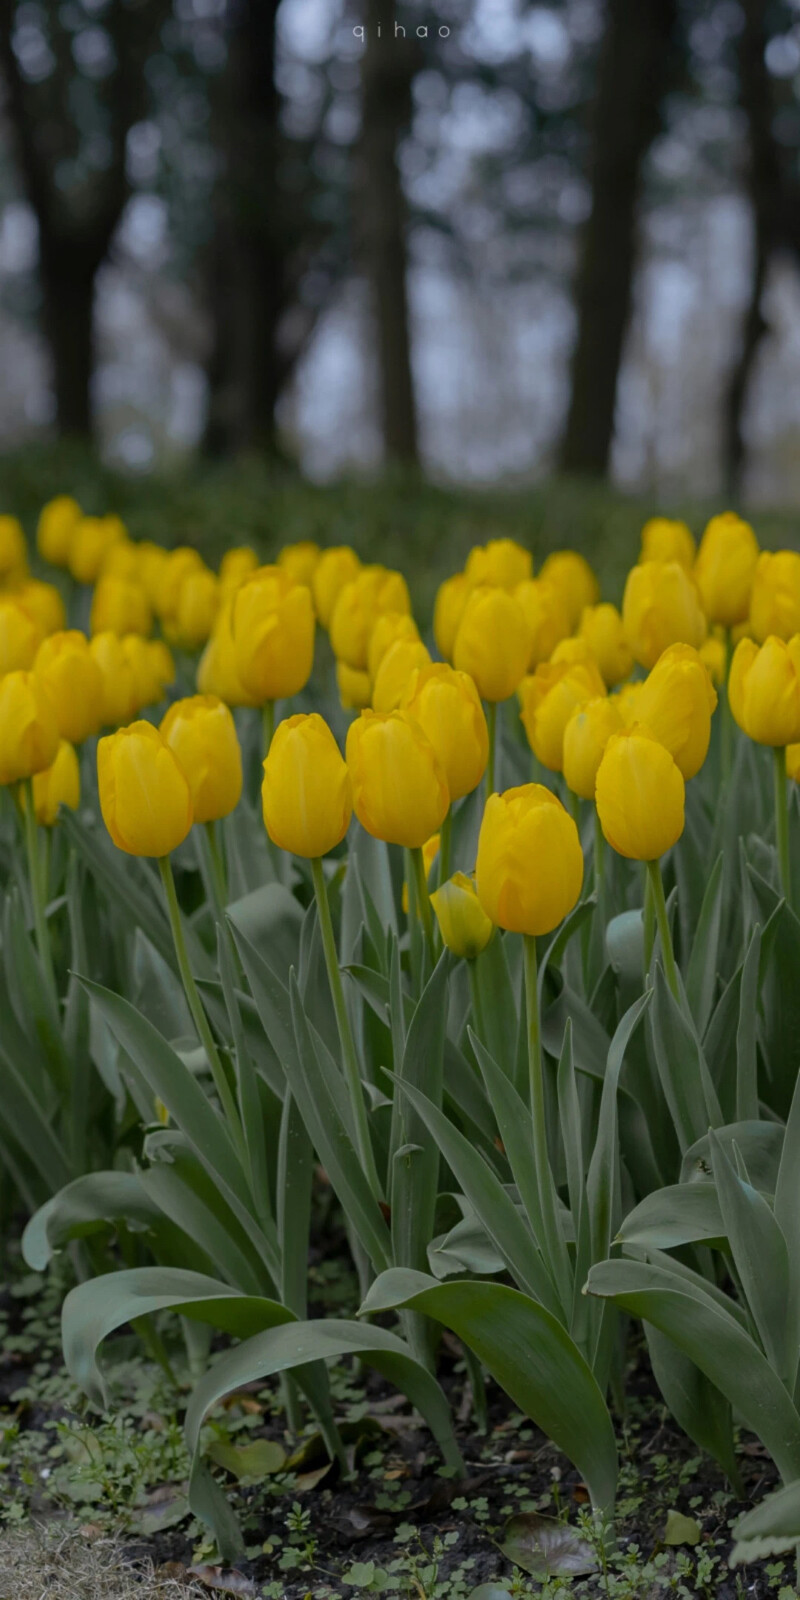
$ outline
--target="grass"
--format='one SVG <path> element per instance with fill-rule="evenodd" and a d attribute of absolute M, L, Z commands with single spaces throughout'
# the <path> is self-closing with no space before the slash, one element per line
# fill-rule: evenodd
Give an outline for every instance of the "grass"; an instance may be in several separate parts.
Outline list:
<path fill-rule="evenodd" d="M 160 1574 L 149 1559 L 133 1562 L 126 1557 L 115 1539 L 103 1536 L 88 1538 L 84 1529 L 66 1531 L 60 1525 L 32 1524 L 7 1534 L 0 1541 L 0 1600 L 76 1600 L 199 1600 L 200 1595 L 208 1599 L 209 1589 L 193 1583 L 191 1579 Z"/>

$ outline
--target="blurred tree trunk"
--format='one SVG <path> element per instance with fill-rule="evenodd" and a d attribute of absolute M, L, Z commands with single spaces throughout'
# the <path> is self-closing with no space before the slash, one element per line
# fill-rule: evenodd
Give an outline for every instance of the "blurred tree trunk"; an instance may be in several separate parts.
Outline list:
<path fill-rule="evenodd" d="M 577 338 L 571 365 L 571 398 L 561 450 L 561 464 L 564 471 L 601 477 L 607 475 L 613 434 L 618 376 L 629 319 L 638 249 L 638 208 L 644 159 L 659 129 L 676 11 L 676 0 L 607 0 L 607 23 L 600 54 L 591 178 L 592 208 L 584 233 L 576 290 Z"/>
<path fill-rule="evenodd" d="M 398 163 L 398 145 L 410 123 L 412 108 L 411 88 L 418 55 L 412 38 L 395 37 L 394 9 L 381 0 L 364 0 L 363 16 L 367 33 L 362 65 L 362 128 L 360 154 L 360 241 L 372 297 L 378 361 L 383 437 L 387 460 L 413 466 L 418 463 L 418 424 L 412 366 L 408 283 L 407 210 Z"/>
<path fill-rule="evenodd" d="M 57 422 L 61 435 L 89 438 L 92 428 L 91 384 L 94 367 L 94 322 L 93 317 L 95 278 L 108 246 L 108 239 L 100 250 L 61 249 L 59 243 L 40 231 L 40 277 L 42 292 L 42 323 L 52 360 Z"/>

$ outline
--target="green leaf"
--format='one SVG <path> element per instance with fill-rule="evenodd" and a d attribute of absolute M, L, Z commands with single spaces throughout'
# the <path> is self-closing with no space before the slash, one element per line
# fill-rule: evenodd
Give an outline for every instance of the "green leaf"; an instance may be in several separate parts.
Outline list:
<path fill-rule="evenodd" d="M 753 930 L 743 965 L 740 989 L 739 1016 L 736 1043 L 737 1068 L 736 1081 L 736 1116 L 739 1121 L 758 1120 L 759 1116 L 757 1069 L 757 1044 L 756 1039 L 761 947 L 761 930 L 757 923 Z"/>
<path fill-rule="evenodd" d="M 660 964 L 656 962 L 654 974 L 654 999 L 650 1017 L 650 1036 L 661 1083 L 682 1152 L 698 1139 L 710 1124 L 719 1126 L 723 1120 L 701 1047 L 692 1026 L 670 991 Z"/>
<path fill-rule="evenodd" d="M 714 1182 L 703 1181 L 667 1186 L 648 1195 L 624 1218 L 618 1230 L 617 1242 L 667 1250 L 700 1241 L 721 1243 L 724 1239 L 725 1231 Z"/>
<path fill-rule="evenodd" d="M 427 1247 L 434 1231 L 440 1160 L 439 1147 L 423 1119 L 403 1095 L 395 1099 L 391 1144 L 393 1155 L 391 1178 L 391 1229 L 393 1261 L 399 1265 L 423 1269 L 427 1263 Z M 447 988 L 452 959 L 446 950 L 439 959 L 415 1009 L 408 1031 L 399 1072 L 399 1081 L 405 1086 L 425 1087 L 427 1098 L 436 1108 L 441 1108 L 443 1089 L 443 1058 L 447 1012 Z"/>
<path fill-rule="evenodd" d="M 685 1515 L 676 1510 L 670 1509 L 667 1514 L 665 1528 L 662 1538 L 663 1545 L 671 1547 L 684 1546 L 694 1547 L 699 1544 L 702 1534 L 701 1526 L 696 1519 Z"/>
<path fill-rule="evenodd" d="M 688 965 L 686 980 L 686 997 L 700 1037 L 704 1035 L 712 1011 L 717 977 L 724 888 L 723 868 L 724 856 L 719 853 L 708 879 Z"/>
<path fill-rule="evenodd" d="M 771 1493 L 757 1506 L 741 1517 L 733 1526 L 734 1545 L 730 1558 L 732 1564 L 748 1563 L 792 1550 L 800 1541 L 800 1481 L 794 1481 Z"/>
<path fill-rule="evenodd" d="M 791 1309 L 789 1261 L 786 1240 L 771 1209 L 761 1194 L 736 1172 L 724 1148 L 712 1133 L 710 1143 L 714 1176 L 726 1233 L 743 1291 L 770 1363 L 786 1383 L 794 1384 L 793 1350 L 796 1367 L 797 1330 L 787 1322 Z"/>
<path fill-rule="evenodd" d="M 613 1234 L 619 1222 L 621 1208 L 618 1145 L 617 1093 L 626 1050 L 650 1002 L 651 990 L 637 1000 L 623 1016 L 609 1046 L 602 1093 L 596 1140 L 587 1178 L 587 1194 L 590 1220 L 592 1259 L 598 1261 L 608 1254 Z"/>
<path fill-rule="evenodd" d="M 117 1171 L 88 1174 L 67 1184 L 32 1216 L 23 1233 L 21 1246 L 24 1259 L 33 1271 L 44 1272 L 54 1253 L 69 1240 L 112 1229 L 118 1220 L 131 1221 L 150 1226 L 162 1216 L 159 1207 L 147 1193 L 136 1174 Z"/>
<path fill-rule="evenodd" d="M 597 1571 L 598 1562 L 596 1554 L 591 1545 L 568 1523 L 535 1512 L 515 1514 L 506 1524 L 501 1549 L 507 1559 L 542 1582 L 553 1576 L 576 1577 Z"/>
<path fill-rule="evenodd" d="M 784 1127 L 779 1123 L 767 1121 L 731 1123 L 716 1130 L 718 1141 L 730 1152 L 735 1143 L 745 1163 L 750 1180 L 759 1191 L 771 1196 L 775 1194 L 782 1151 L 784 1147 Z M 712 1173 L 709 1135 L 705 1134 L 684 1153 L 680 1177 L 681 1183 L 705 1181 Z M 785 1220 L 781 1218 L 781 1226 L 785 1228 Z M 800 1119 L 800 1103 L 797 1113 Z M 800 1125 L 797 1134 L 800 1140 Z"/>
<path fill-rule="evenodd" d="M 677 1423 L 699 1448 L 708 1452 L 722 1467 L 737 1494 L 743 1493 L 735 1455 L 731 1404 L 702 1371 L 667 1337 L 650 1323 L 645 1323 L 644 1327 L 654 1376 L 665 1401 Z"/>
<path fill-rule="evenodd" d="M 287 1459 L 285 1450 L 276 1440 L 260 1439 L 238 1445 L 223 1439 L 214 1439 L 209 1446 L 206 1454 L 216 1464 L 236 1478 L 239 1482 L 256 1481 L 283 1471 Z"/>

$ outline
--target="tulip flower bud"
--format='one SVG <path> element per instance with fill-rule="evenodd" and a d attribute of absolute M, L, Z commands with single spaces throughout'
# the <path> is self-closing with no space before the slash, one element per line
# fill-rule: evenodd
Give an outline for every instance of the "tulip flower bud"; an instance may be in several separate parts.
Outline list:
<path fill-rule="evenodd" d="M 579 637 L 586 642 L 608 689 L 614 688 L 629 676 L 633 667 L 633 655 L 625 634 L 622 618 L 617 608 L 612 603 L 605 602 L 584 609 L 580 622 Z"/>
<path fill-rule="evenodd" d="M 563 738 L 563 770 L 565 781 L 572 792 L 585 799 L 594 799 L 597 772 L 609 738 L 624 726 L 615 697 L 602 696 L 586 702 L 573 712 L 566 725 Z"/>
<path fill-rule="evenodd" d="M 367 671 L 373 683 L 381 663 L 389 648 L 398 640 L 409 641 L 419 641 L 419 631 L 416 623 L 410 614 L 401 612 L 388 612 L 378 617 L 369 639 L 367 661 Z"/>
<path fill-rule="evenodd" d="M 727 669 L 727 650 L 723 630 L 715 630 L 706 640 L 700 648 L 699 655 L 710 676 L 712 683 L 718 687 L 725 684 Z"/>
<path fill-rule="evenodd" d="M 481 906 L 495 925 L 512 932 L 538 936 L 553 930 L 574 907 L 581 892 L 584 864 L 577 827 L 556 796 L 542 785 L 528 784 L 488 797 L 479 835 L 476 872 L 477 893 Z"/>
<path fill-rule="evenodd" d="M 227 598 L 231 594 L 259 568 L 259 560 L 255 551 L 246 546 L 230 548 L 223 556 L 219 568 L 219 583 L 223 598 Z"/>
<path fill-rule="evenodd" d="M 70 572 L 75 581 L 87 585 L 95 583 L 100 573 L 106 556 L 112 545 L 126 537 L 126 530 L 120 518 L 113 514 L 101 517 L 81 517 L 70 537 L 68 553 L 68 563 Z"/>
<path fill-rule="evenodd" d="M 345 662 L 340 661 L 336 662 L 336 677 L 340 700 L 343 710 L 363 710 L 371 705 L 372 686 L 369 673 L 349 667 Z"/>
<path fill-rule="evenodd" d="M 569 550 L 561 550 L 550 553 L 540 571 L 540 578 L 554 584 L 561 594 L 567 607 L 571 630 L 577 626 L 584 608 L 596 604 L 600 598 L 600 587 L 592 568 L 583 556 L 577 552 Z"/>
<path fill-rule="evenodd" d="M 736 722 L 749 737 L 758 743 L 779 748 L 800 741 L 800 634 L 787 643 L 772 635 L 759 647 L 754 640 L 745 638 L 737 645 L 731 664 L 728 685 L 730 707 Z"/>
<path fill-rule="evenodd" d="M 36 624 L 39 630 L 40 639 L 50 634 L 64 630 L 66 623 L 66 614 L 63 600 L 58 589 L 52 584 L 29 578 L 15 593 L 15 598 Z"/>
<path fill-rule="evenodd" d="M 52 499 L 43 506 L 39 517 L 37 529 L 37 548 L 43 560 L 54 566 L 67 567 L 72 540 L 82 517 L 81 509 L 77 502 L 69 496 L 63 495 Z"/>
<path fill-rule="evenodd" d="M 530 638 L 530 650 L 527 670 L 532 671 L 542 661 L 549 660 L 556 646 L 570 634 L 569 611 L 560 590 L 547 579 L 530 579 L 518 585 L 514 593 L 523 610 Z"/>
<path fill-rule="evenodd" d="M 467 601 L 454 643 L 453 664 L 457 670 L 467 672 L 474 680 L 481 698 L 491 702 L 498 702 L 509 698 L 518 687 L 524 675 L 530 654 L 530 639 L 524 613 L 519 601 L 503 589 L 478 587 L 472 591 Z"/>
<path fill-rule="evenodd" d="M 412 676 L 416 670 L 430 663 L 430 655 L 425 645 L 418 639 L 397 639 L 389 648 L 381 660 L 372 688 L 372 706 L 378 712 L 390 712 L 400 705 Z"/>
<path fill-rule="evenodd" d="M 449 808 L 450 798 L 444 773 L 433 746 L 419 725 L 403 710 L 384 714 L 365 710 L 350 726 L 347 737 L 346 754 L 352 782 L 354 810 L 363 827 L 374 837 L 409 848 L 419 848 L 439 830 Z"/>
<path fill-rule="evenodd" d="M 154 609 L 166 631 L 174 622 L 176 616 L 180 591 L 184 583 L 190 574 L 208 570 L 198 551 L 190 546 L 180 546 L 167 552 L 160 558 L 152 557 L 153 567 L 152 575 L 157 581 L 157 591 L 151 596 Z"/>
<path fill-rule="evenodd" d="M 260 704 L 293 696 L 306 686 L 313 667 L 315 621 L 310 592 L 306 586 L 296 583 L 276 566 L 261 568 L 234 593 L 231 614 L 231 632 L 236 672 L 246 692 Z"/>
<path fill-rule="evenodd" d="M 696 775 L 705 760 L 710 742 L 711 716 L 717 704 L 717 696 L 708 672 L 697 651 L 683 643 L 668 647 L 641 686 L 636 703 L 636 715 L 654 737 L 668 749 L 686 781 Z"/>
<path fill-rule="evenodd" d="M 34 664 L 36 674 L 49 693 L 55 712 L 61 737 L 77 745 L 99 730 L 102 724 L 104 694 L 100 669 L 91 654 L 86 636 L 78 630 L 68 630 L 48 636 L 39 646 Z"/>
<path fill-rule="evenodd" d="M 645 861 L 656 860 L 674 845 L 683 832 L 685 788 L 681 772 L 667 749 L 642 726 L 611 736 L 597 772 L 595 795 L 597 810 L 604 836 L 617 853 L 630 859 Z"/>
<path fill-rule="evenodd" d="M 159 610 L 164 582 L 172 553 L 151 541 L 143 541 L 136 546 L 138 558 L 137 569 L 137 578 L 144 588 L 153 611 L 160 614 Z"/>
<path fill-rule="evenodd" d="M 484 950 L 494 932 L 494 925 L 479 901 L 473 880 L 460 872 L 455 874 L 430 896 L 444 945 L 457 957 L 473 960 Z"/>
<path fill-rule="evenodd" d="M 311 590 L 313 583 L 313 575 L 321 554 L 319 546 L 314 541 L 302 541 L 282 547 L 278 555 L 277 564 L 295 583 L 305 584 Z"/>
<path fill-rule="evenodd" d="M 539 761 L 551 771 L 562 771 L 564 731 L 575 710 L 589 701 L 605 694 L 605 685 L 597 668 L 592 662 L 562 662 L 542 663 L 533 675 L 526 677 L 520 686 L 521 717 L 531 748 Z"/>
<path fill-rule="evenodd" d="M 800 553 L 788 549 L 774 553 L 764 552 L 759 556 L 753 579 L 749 617 L 750 631 L 758 642 L 763 643 L 771 634 L 787 641 L 800 631 Z"/>
<path fill-rule="evenodd" d="M 25 578 L 28 569 L 26 540 L 22 525 L 16 517 L 8 515 L 0 515 L 0 585 L 20 582 Z"/>
<path fill-rule="evenodd" d="M 474 790 L 481 781 L 487 766 L 489 745 L 487 723 L 473 678 L 442 663 L 430 663 L 412 673 L 401 706 L 421 727 L 433 746 L 444 772 L 452 804 Z"/>
<path fill-rule="evenodd" d="M 133 674 L 135 705 L 137 710 L 157 704 L 163 699 L 165 688 L 175 679 L 174 664 L 167 648 L 160 640 L 147 641 L 138 634 L 125 635 L 121 642 L 125 659 Z"/>
<path fill-rule="evenodd" d="M 471 588 L 464 574 L 459 573 L 443 581 L 437 591 L 434 608 L 433 631 L 436 646 L 443 658 L 449 662 L 452 658 L 456 635 Z"/>
<path fill-rule="evenodd" d="M 180 648 L 187 651 L 195 651 L 207 642 L 213 628 L 220 602 L 220 590 L 218 581 L 213 573 L 207 569 L 187 574 L 179 589 L 175 612 L 168 631 L 170 639 Z"/>
<path fill-rule="evenodd" d="M 512 593 L 519 585 L 532 577 L 532 557 L 529 551 L 510 538 L 502 538 L 489 541 L 485 546 L 477 546 L 472 549 L 467 560 L 464 574 L 469 587 L 500 587 Z"/>
<path fill-rule="evenodd" d="M 709 621 L 727 627 L 743 622 L 748 616 L 754 577 L 759 557 L 759 547 L 752 527 L 731 511 L 711 518 L 703 534 L 694 568 L 694 577 L 705 614 Z"/>
<path fill-rule="evenodd" d="M 324 628 L 329 629 L 336 602 L 342 588 L 357 577 L 361 566 L 358 556 L 349 546 L 329 547 L 322 552 L 312 574 L 312 591 L 317 617 Z"/>
<path fill-rule="evenodd" d="M 649 671 L 668 646 L 676 642 L 686 642 L 698 650 L 706 635 L 707 628 L 698 593 L 692 578 L 679 563 L 646 562 L 631 569 L 626 582 L 622 612 L 625 633 L 635 660 Z"/>
<path fill-rule="evenodd" d="M 142 585 L 111 573 L 106 573 L 98 579 L 94 592 L 90 616 L 90 633 L 112 632 L 120 636 L 129 633 L 149 634 L 152 627 L 152 615 L 147 594 Z"/>
<path fill-rule="evenodd" d="M 264 822 L 270 839 L 280 848 L 298 856 L 313 859 L 326 855 L 338 845 L 347 833 L 353 810 L 350 773 L 331 731 L 321 716 L 315 714 L 296 715 L 279 722 L 263 765 L 262 802 Z"/>
<path fill-rule="evenodd" d="M 375 565 L 362 568 L 354 579 L 342 586 L 337 597 L 330 624 L 330 638 L 335 657 L 361 672 L 368 667 L 368 644 L 378 617 L 384 613 L 395 612 L 410 613 L 411 607 L 407 586 L 402 574 Z"/>
<path fill-rule="evenodd" d="M 160 723 L 161 735 L 176 757 L 190 787 L 195 822 L 204 823 L 220 819 L 234 810 L 240 799 L 243 781 L 241 752 L 232 713 L 222 700 L 210 695 L 198 695 L 174 702 Z"/>
<path fill-rule="evenodd" d="M 99 740 L 97 755 L 98 787 L 102 816 L 114 844 L 120 849 L 135 856 L 162 857 L 176 849 L 188 835 L 193 821 L 190 785 L 176 757 L 156 728 L 148 722 L 138 721 Z"/>
<path fill-rule="evenodd" d="M 56 823 L 60 805 L 75 811 L 80 802 L 80 771 L 78 759 L 75 749 L 69 742 L 62 740 L 59 745 L 55 760 L 51 767 L 33 775 L 33 797 L 36 820 L 40 826 L 52 827 Z"/>
<path fill-rule="evenodd" d="M 655 517 L 647 521 L 642 529 L 640 562 L 679 562 L 687 571 L 691 571 L 695 560 L 695 540 L 686 522 L 660 517 Z"/>
<path fill-rule="evenodd" d="M 26 670 L 32 666 L 43 635 L 38 623 L 16 595 L 0 595 L 0 676 L 11 671 Z"/>
<path fill-rule="evenodd" d="M 215 695 L 230 706 L 255 706 L 259 701 L 247 692 L 241 682 L 237 668 L 231 626 L 233 594 L 229 594 L 222 602 L 210 637 L 199 662 L 196 677 L 197 688 L 201 693 Z"/>
<path fill-rule="evenodd" d="M 0 678 L 0 785 L 7 785 L 29 777 L 52 766 L 58 752 L 59 732 L 54 707 L 47 691 L 35 673 L 17 669 Z"/>
<path fill-rule="evenodd" d="M 133 668 L 126 653 L 123 642 L 115 633 L 105 632 L 94 635 L 90 643 L 90 652 L 100 671 L 102 682 L 102 702 L 101 727 L 114 728 L 128 721 L 141 709 L 143 702 L 139 702 Z"/>
<path fill-rule="evenodd" d="M 141 584 L 141 558 L 139 545 L 127 537 L 123 537 L 111 545 L 103 558 L 98 582 L 108 575 L 113 577 L 136 583 Z"/>

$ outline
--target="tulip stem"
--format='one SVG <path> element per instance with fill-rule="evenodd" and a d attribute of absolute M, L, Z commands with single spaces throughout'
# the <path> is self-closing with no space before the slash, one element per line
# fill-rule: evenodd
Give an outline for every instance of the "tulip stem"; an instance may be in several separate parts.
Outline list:
<path fill-rule="evenodd" d="M 268 755 L 275 732 L 275 700 L 267 700 L 262 707 L 263 749 L 264 758 Z"/>
<path fill-rule="evenodd" d="M 311 860 L 314 889 L 326 964 L 353 1115 L 356 1144 L 362 1167 L 375 1197 L 379 1202 L 382 1197 L 370 1134 L 361 1076 L 349 1015 L 347 1010 L 332 923 L 326 883 L 321 858 Z"/>
<path fill-rule="evenodd" d="M 729 696 L 729 679 L 732 654 L 731 629 L 725 628 L 725 680 L 723 688 L 721 710 L 721 772 L 723 784 L 730 778 L 732 767 L 733 735 L 733 722 Z"/>
<path fill-rule="evenodd" d="M 497 702 L 488 702 L 486 714 L 488 732 L 489 738 L 488 743 L 487 780 L 487 796 L 491 795 L 496 792 L 497 754 Z"/>
<path fill-rule="evenodd" d="M 667 910 L 659 860 L 647 862 L 647 873 L 652 892 L 652 897 L 661 945 L 666 977 L 671 991 L 676 1001 L 680 1002 L 680 988 Z"/>
<path fill-rule="evenodd" d="M 240 1153 L 245 1149 L 239 1113 L 190 967 L 170 856 L 159 857 L 158 863 L 164 889 L 172 935 L 180 974 L 187 1002 L 198 1037 L 205 1051 L 218 1095 Z"/>
<path fill-rule="evenodd" d="M 599 898 L 602 889 L 605 859 L 605 841 L 599 816 L 595 805 L 594 810 L 594 837 L 593 866 L 594 888 Z"/>
<path fill-rule="evenodd" d="M 410 850 L 415 880 L 417 910 L 422 926 L 428 950 L 433 961 L 434 957 L 434 934 L 433 919 L 429 895 L 423 853 L 421 848 L 417 847 Z"/>
<path fill-rule="evenodd" d="M 45 981 L 57 1010 L 58 1006 L 58 995 L 55 978 L 49 928 L 46 916 L 47 887 L 44 877 L 39 835 L 34 803 L 33 778 L 24 779 L 24 822 L 36 945 Z"/>
<path fill-rule="evenodd" d="M 791 869 L 789 847 L 788 808 L 788 793 L 786 773 L 786 748 L 776 747 L 773 751 L 774 795 L 775 807 L 776 835 L 781 891 L 788 904 L 791 905 Z"/>
<path fill-rule="evenodd" d="M 441 825 L 440 834 L 438 870 L 437 881 L 439 887 L 448 880 L 451 870 L 452 838 L 452 808 L 449 809 Z"/>
<path fill-rule="evenodd" d="M 565 1311 L 569 1311 L 571 1303 L 571 1288 L 564 1275 L 564 1243 L 558 1220 L 556 1190 L 551 1168 L 547 1136 L 539 1003 L 537 958 L 535 935 L 524 935 L 524 962 L 528 1049 L 530 1104 L 533 1133 L 533 1158 L 539 1196 L 543 1236 L 542 1244 L 551 1277 L 558 1290 Z"/>

